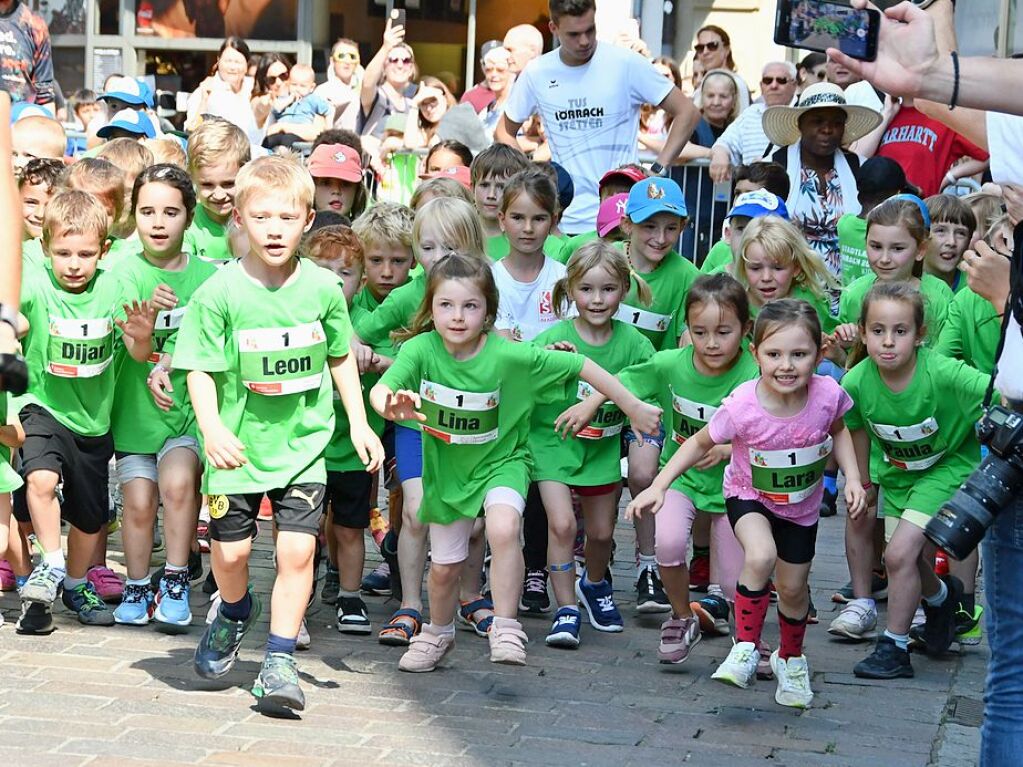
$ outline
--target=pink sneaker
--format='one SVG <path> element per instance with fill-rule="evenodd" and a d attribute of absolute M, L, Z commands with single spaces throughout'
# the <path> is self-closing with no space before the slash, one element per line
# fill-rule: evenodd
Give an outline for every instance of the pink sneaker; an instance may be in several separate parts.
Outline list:
<path fill-rule="evenodd" d="M 15 575 L 8 561 L 0 559 L 0 592 L 14 591 L 16 587 Z"/>
<path fill-rule="evenodd" d="M 120 577 L 106 566 L 94 566 L 88 570 L 86 578 L 88 582 L 92 584 L 95 591 L 104 602 L 113 603 L 120 602 L 123 596 L 124 583 Z"/>

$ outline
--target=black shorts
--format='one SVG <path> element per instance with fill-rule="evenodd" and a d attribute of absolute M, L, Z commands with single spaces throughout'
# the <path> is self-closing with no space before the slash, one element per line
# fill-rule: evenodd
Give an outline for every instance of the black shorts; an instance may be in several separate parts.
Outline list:
<path fill-rule="evenodd" d="M 318 535 L 325 504 L 325 485 L 317 483 L 306 483 L 268 491 L 264 494 L 270 499 L 277 531 L 308 533 L 314 536 Z M 234 495 L 208 495 L 207 500 L 211 518 L 209 528 L 211 539 L 224 542 L 235 542 L 254 537 L 256 533 L 256 519 L 264 493 L 249 493 Z"/>
<path fill-rule="evenodd" d="M 328 499 L 332 509 L 332 520 L 334 525 L 356 529 L 367 529 L 370 523 L 371 495 L 374 476 L 366 471 L 356 470 L 355 471 L 337 472 L 328 471 L 327 480 L 327 489 Z"/>
<path fill-rule="evenodd" d="M 755 513 L 764 516 L 770 523 L 778 558 L 786 563 L 795 564 L 807 564 L 813 560 L 818 526 L 817 522 L 810 526 L 803 526 L 777 516 L 758 501 L 733 498 L 726 498 L 725 502 L 728 518 L 733 530 L 740 519 L 747 514 Z"/>
<path fill-rule="evenodd" d="M 49 470 L 58 474 L 62 482 L 62 516 L 69 524 L 87 534 L 95 534 L 108 523 L 109 509 L 109 464 L 114 452 L 113 440 L 110 434 L 92 437 L 78 435 L 59 422 L 44 408 L 35 404 L 27 404 L 19 414 L 25 433 L 25 441 L 19 451 L 21 477 L 27 480 L 30 474 L 37 470 Z M 24 486 L 14 493 L 14 516 L 21 523 L 31 522 L 26 497 L 26 490 Z"/>

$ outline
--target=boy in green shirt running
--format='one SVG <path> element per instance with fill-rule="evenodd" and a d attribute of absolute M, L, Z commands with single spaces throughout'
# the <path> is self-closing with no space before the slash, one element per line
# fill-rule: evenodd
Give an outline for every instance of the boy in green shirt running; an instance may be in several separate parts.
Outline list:
<path fill-rule="evenodd" d="M 355 356 L 349 353 L 351 327 L 342 288 L 335 275 L 296 257 L 302 235 L 312 225 L 314 186 L 308 172 L 293 160 L 272 155 L 247 164 L 238 174 L 234 218 L 249 239 L 248 253 L 226 265 L 194 294 L 179 334 L 173 363 L 188 372 L 188 388 L 205 452 L 213 570 L 223 602 L 200 640 L 193 659 L 196 672 L 205 678 L 219 678 L 230 671 L 246 632 L 260 615 L 260 603 L 248 588 L 248 563 L 259 505 L 264 494 L 270 498 L 277 529 L 276 550 L 277 577 L 273 590 L 270 629 L 264 662 L 252 691 L 261 710 L 272 713 L 305 708 L 293 653 L 313 580 L 313 558 L 325 500 L 327 475 L 323 456 L 334 429 L 331 379 L 339 392 L 350 422 L 350 437 L 358 457 L 370 472 L 376 471 L 382 460 L 382 445 L 367 423 Z"/>

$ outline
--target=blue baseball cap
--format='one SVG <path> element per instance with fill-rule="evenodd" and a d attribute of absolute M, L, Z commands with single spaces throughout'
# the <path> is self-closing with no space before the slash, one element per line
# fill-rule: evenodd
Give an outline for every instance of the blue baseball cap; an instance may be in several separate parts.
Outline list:
<path fill-rule="evenodd" d="M 138 107 L 153 107 L 153 94 L 145 83 L 130 77 L 120 76 L 111 77 L 108 83 L 108 90 L 98 97 L 103 100 L 115 99 L 127 104 Z"/>
<path fill-rule="evenodd" d="M 100 128 L 97 132 L 97 136 L 101 138 L 109 138 L 114 131 L 119 129 L 141 137 L 156 138 L 156 131 L 149 117 L 143 112 L 132 109 L 124 109 L 114 115 L 110 122 Z"/>
<path fill-rule="evenodd" d="M 780 197 L 763 189 L 758 189 L 738 195 L 726 218 L 730 218 L 734 216 L 743 216 L 751 218 L 767 215 L 774 215 L 789 220 L 789 215 L 785 203 Z"/>
<path fill-rule="evenodd" d="M 55 119 L 53 114 L 43 106 L 29 102 L 21 101 L 14 104 L 11 108 L 11 124 L 12 124 L 23 118 L 34 116 L 39 116 L 51 119 Z"/>
<path fill-rule="evenodd" d="M 688 218 L 688 212 L 682 190 L 676 182 L 668 178 L 654 176 L 638 182 L 630 189 L 626 206 L 626 214 L 632 222 L 639 223 L 658 213 L 665 212 L 684 218 Z"/>

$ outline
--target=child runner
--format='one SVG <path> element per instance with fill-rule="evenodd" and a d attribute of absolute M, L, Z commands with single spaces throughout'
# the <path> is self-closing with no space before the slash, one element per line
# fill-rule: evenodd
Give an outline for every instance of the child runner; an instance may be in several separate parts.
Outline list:
<path fill-rule="evenodd" d="M 726 398 L 707 424 L 676 451 L 650 487 L 629 504 L 628 514 L 659 510 L 673 481 L 700 462 L 717 444 L 732 443 L 731 459 L 723 477 L 726 511 L 745 557 L 735 596 L 736 645 L 711 677 L 744 688 L 753 681 L 759 660 L 758 646 L 769 604 L 768 580 L 774 570 L 779 602 L 780 647 L 771 656 L 771 667 L 777 678 L 776 702 L 806 709 L 814 699 L 803 644 L 809 607 L 807 579 L 814 554 L 819 506 L 823 490 L 820 477 L 833 449 L 847 478 L 845 497 L 852 514 L 862 514 L 866 497 L 860 481 L 852 440 L 842 418 L 853 403 L 832 378 L 813 375 L 822 355 L 822 335 L 816 311 L 807 302 L 783 298 L 762 308 L 754 327 L 754 353 L 760 368 L 760 377 L 742 384 Z"/>
<path fill-rule="evenodd" d="M 476 206 L 487 244 L 487 254 L 494 262 L 504 256 L 507 246 L 501 245 L 502 231 L 499 222 L 499 214 L 502 196 L 506 182 L 516 173 L 530 168 L 529 160 L 519 149 L 496 142 L 481 152 L 473 159 L 470 169 L 472 188 Z"/>
<path fill-rule="evenodd" d="M 330 210 L 354 218 L 360 215 L 366 210 L 368 202 L 368 193 L 363 182 L 363 169 L 360 155 L 354 148 L 343 144 L 321 144 L 313 150 L 307 161 L 307 167 L 316 185 L 315 207 L 316 212 Z"/>
<path fill-rule="evenodd" d="M 967 281 L 959 266 L 970 244 L 973 232 L 977 227 L 977 222 L 972 210 L 961 198 L 945 194 L 939 194 L 927 198 L 925 201 L 931 221 L 931 237 L 935 245 L 929 250 L 924 263 L 924 272 L 935 276 L 944 281 L 955 294 L 966 287 Z"/>
<path fill-rule="evenodd" d="M 558 606 L 546 645 L 571 648 L 579 646 L 580 614 L 576 602 L 582 602 L 593 628 L 603 632 L 622 632 L 623 624 L 607 575 L 621 483 L 620 444 L 625 414 L 611 403 L 592 411 L 582 404 L 593 390 L 581 380 L 564 399 L 537 406 L 532 415 L 529 446 L 533 461 L 533 480 L 537 482 L 547 518 L 550 579 Z M 551 300 L 559 317 L 573 305 L 578 317 L 565 319 L 533 339 L 536 345 L 548 348 L 571 348 L 613 374 L 644 361 L 653 354 L 653 346 L 636 328 L 612 318 L 630 285 L 631 273 L 623 252 L 597 239 L 580 246 L 569 262 L 566 276 L 556 283 Z M 573 489 L 578 496 L 585 525 L 585 569 L 576 583 L 573 552 L 577 529 L 572 499 Z M 579 426 L 571 439 L 565 439 L 551 427 L 556 423 L 575 423 L 577 413 Z M 644 284 L 637 281 L 640 300 L 650 301 Z"/>
<path fill-rule="evenodd" d="M 927 619 L 922 635 L 929 653 L 943 653 L 954 639 L 963 590 L 960 581 L 952 575 L 938 579 L 933 572 L 935 546 L 924 537 L 924 526 L 980 462 L 979 444 L 973 430 L 990 376 L 924 348 L 925 300 L 919 291 L 907 283 L 879 283 L 867 293 L 862 306 L 861 332 L 868 357 L 847 373 L 842 385 L 855 402 L 848 415 L 861 470 L 866 471 L 868 460 L 879 453 L 884 457 L 873 470 L 883 493 L 886 525 L 896 524 L 884 557 L 889 576 L 888 627 L 876 644 L 872 654 L 854 666 L 856 677 L 883 679 L 914 676 L 907 647 L 912 618 L 922 596 Z M 843 612 L 851 624 L 868 625 L 877 621 L 872 600 L 863 598 L 869 585 L 869 548 L 847 545 L 856 598 Z"/>
<path fill-rule="evenodd" d="M 43 264 L 43 258 L 41 242 L 42 226 L 46 207 L 60 181 L 66 167 L 61 160 L 38 158 L 27 161 L 18 178 L 18 185 L 22 208 L 22 245 L 23 263 L 27 266 L 39 266 Z"/>
<path fill-rule="evenodd" d="M 123 354 L 116 362 L 116 381 L 112 425 L 118 479 L 124 500 L 122 538 L 128 577 L 121 603 L 114 611 L 114 620 L 119 624 L 146 625 L 151 617 L 164 628 L 183 628 L 191 624 L 189 558 L 197 522 L 199 485 L 202 468 L 191 403 L 188 398 L 184 371 L 175 368 L 172 359 L 175 338 L 193 294 L 217 269 L 181 249 L 196 203 L 195 191 L 187 172 L 173 165 L 154 165 L 139 174 L 132 192 L 131 211 L 141 240 L 142 252 L 126 258 L 111 270 L 133 294 L 149 297 L 158 310 L 150 358 L 140 363 Z M 167 564 L 154 599 L 149 578 L 157 509 L 162 500 Z M 150 384 L 158 394 L 154 404 Z"/>
<path fill-rule="evenodd" d="M 325 499 L 326 472 L 323 455 L 333 431 L 332 385 L 338 389 L 349 417 L 351 440 L 368 471 L 375 471 L 382 461 L 382 447 L 366 422 L 355 356 L 349 353 L 350 324 L 342 288 L 333 274 L 297 257 L 297 249 L 313 218 L 314 184 L 307 171 L 291 159 L 271 155 L 248 164 L 238 175 L 234 215 L 248 235 L 249 251 L 225 266 L 194 294 L 178 336 L 173 364 L 187 372 L 188 387 L 206 456 L 205 488 L 211 515 L 212 565 L 222 602 L 212 623 L 206 627 L 195 652 L 194 669 L 203 678 L 220 678 L 232 668 L 244 635 L 261 613 L 260 602 L 248 588 L 248 565 L 258 508 L 264 493 L 270 498 L 278 534 L 275 542 L 277 575 L 273 589 L 270 628 L 263 665 L 252 691 L 261 710 L 271 713 L 305 708 L 293 653 L 313 582 L 313 557 Z"/>
<path fill-rule="evenodd" d="M 432 671 L 454 645 L 454 597 L 475 520 L 482 507 L 493 557 L 491 565 L 495 615 L 489 634 L 491 662 L 524 665 L 526 636 L 516 618 L 523 571 L 519 532 L 531 467 L 527 444 L 531 409 L 540 403 L 566 399 L 577 387 L 579 378 L 610 396 L 643 431 L 657 429 L 660 411 L 629 394 L 613 376 L 580 355 L 543 350 L 532 344 L 513 344 L 490 331 L 497 313 L 498 294 L 490 269 L 481 258 L 450 255 L 431 268 L 427 292 L 397 359 L 370 394 L 374 408 L 390 420 L 420 420 L 424 431 L 423 454 L 423 519 L 430 524 L 432 559 L 429 581 L 431 621 L 413 641 L 398 666 L 405 671 Z M 526 376 L 531 386 L 520 385 Z"/>

